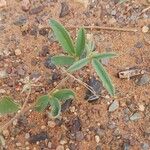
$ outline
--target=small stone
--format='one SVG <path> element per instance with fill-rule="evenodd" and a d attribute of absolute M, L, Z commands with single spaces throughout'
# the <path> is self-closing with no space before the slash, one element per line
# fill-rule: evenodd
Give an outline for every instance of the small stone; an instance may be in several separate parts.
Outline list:
<path fill-rule="evenodd" d="M 7 78 L 8 76 L 8 75 L 6 71 L 7 70 L 1 70 L 0 73 L 0 79 Z"/>
<path fill-rule="evenodd" d="M 16 143 L 17 148 L 18 147 L 22 146 L 22 144 L 18 142 L 19 143 Z"/>
<path fill-rule="evenodd" d="M 0 0 L 0 8 L 6 7 L 7 3 L 6 4 L 6 0 Z"/>
<path fill-rule="evenodd" d="M 96 145 L 96 150 L 102 150 L 101 146 L 99 144 L 97 147 Z"/>
<path fill-rule="evenodd" d="M 93 77 L 89 80 L 88 84 L 89 86 L 93 88 L 93 90 L 97 93 L 95 94 L 100 95 L 103 88 L 103 86 L 101 82 L 94 77 Z M 87 102 L 91 102 L 99 99 L 99 96 L 92 95 L 94 94 L 92 92 L 88 90 L 86 93 L 85 99 L 89 101 Z"/>
<path fill-rule="evenodd" d="M 25 139 L 29 139 L 30 138 L 30 134 L 28 133 L 25 134 Z"/>
<path fill-rule="evenodd" d="M 139 49 L 142 48 L 143 48 L 143 43 L 141 42 L 137 42 L 134 46 L 134 47 Z"/>
<path fill-rule="evenodd" d="M 81 121 L 79 117 L 76 117 L 72 119 L 71 124 L 71 133 L 75 133 L 79 131 L 81 131 Z"/>
<path fill-rule="evenodd" d="M 72 150 L 79 150 L 78 145 L 73 143 L 70 143 L 69 145 L 69 149 Z"/>
<path fill-rule="evenodd" d="M 142 150 L 149 150 L 149 148 L 150 148 L 148 143 L 142 143 L 141 148 L 142 146 Z"/>
<path fill-rule="evenodd" d="M 50 142 L 48 142 L 48 148 L 51 148 L 52 147 L 52 143 Z"/>
<path fill-rule="evenodd" d="M 51 69 L 55 69 L 56 68 L 54 64 L 52 63 L 50 55 L 49 57 L 47 57 L 44 64 L 46 68 Z"/>
<path fill-rule="evenodd" d="M 140 111 L 144 111 L 145 109 L 144 105 L 140 104 L 139 105 L 139 109 Z"/>
<path fill-rule="evenodd" d="M 97 134 L 95 137 L 96 144 L 97 143 L 99 143 L 100 142 L 100 138 Z"/>
<path fill-rule="evenodd" d="M 39 30 L 39 34 L 43 36 L 48 36 L 49 30 L 46 28 L 42 28 Z"/>
<path fill-rule="evenodd" d="M 30 15 L 34 15 L 39 13 L 43 11 L 44 7 L 44 6 L 41 5 L 41 6 L 36 7 L 31 9 L 29 12 Z"/>
<path fill-rule="evenodd" d="M 106 66 L 108 66 L 109 62 L 109 58 L 103 58 L 102 60 L 101 58 L 101 63 Z"/>
<path fill-rule="evenodd" d="M 8 137 L 9 135 L 9 130 L 5 129 L 6 130 L 2 130 L 4 131 L 2 132 L 5 137 Z"/>
<path fill-rule="evenodd" d="M 52 128 L 54 128 L 56 125 L 54 121 L 48 121 L 48 126 Z"/>
<path fill-rule="evenodd" d="M 21 16 L 23 15 L 19 16 L 14 22 L 14 25 L 19 26 L 24 26 L 22 25 L 26 24 L 27 20 L 26 16 Z"/>
<path fill-rule="evenodd" d="M 13 122 L 13 125 L 16 126 L 18 122 L 18 120 L 16 118 Z"/>
<path fill-rule="evenodd" d="M 39 141 L 43 141 L 49 138 L 47 133 L 45 132 L 41 132 L 41 133 L 34 135 L 30 136 L 29 141 L 31 144 L 39 142 Z"/>
<path fill-rule="evenodd" d="M 147 26 L 143 26 L 142 28 L 142 32 L 145 33 L 147 33 L 149 31 L 149 27 Z"/>
<path fill-rule="evenodd" d="M 63 145 L 67 144 L 67 141 L 66 140 L 62 140 L 61 139 L 60 144 Z"/>
<path fill-rule="evenodd" d="M 17 56 L 21 55 L 21 50 L 20 49 L 16 49 L 15 52 L 16 57 Z"/>
<path fill-rule="evenodd" d="M 123 150 L 130 150 L 130 145 L 127 141 L 126 143 L 123 143 Z"/>
<path fill-rule="evenodd" d="M 40 127 L 42 128 L 41 129 L 43 130 L 47 127 L 44 125 Z"/>
<path fill-rule="evenodd" d="M 30 0 L 23 0 L 22 3 L 22 10 L 24 11 L 28 11 L 30 8 Z"/>
<path fill-rule="evenodd" d="M 68 110 L 72 103 L 72 99 L 68 99 L 70 100 L 66 100 L 62 105 L 61 108 L 61 112 L 64 112 Z"/>
<path fill-rule="evenodd" d="M 130 118 L 131 121 L 136 121 L 142 118 L 141 114 L 137 112 L 133 114 Z"/>
<path fill-rule="evenodd" d="M 80 132 L 76 132 L 75 136 L 77 141 L 82 141 L 84 139 L 84 135 L 83 132 L 79 131 Z"/>
<path fill-rule="evenodd" d="M 138 85 L 143 86 L 141 85 L 145 85 L 149 83 L 150 83 L 150 76 L 147 74 L 146 74 L 142 75 L 142 76 L 137 82 Z"/>
<path fill-rule="evenodd" d="M 65 150 L 64 147 L 65 146 L 60 145 L 58 146 L 57 146 L 56 150 Z"/>
<path fill-rule="evenodd" d="M 119 108 L 119 102 L 115 100 L 116 101 L 112 101 L 114 102 L 109 106 L 109 110 L 107 111 L 112 112 L 113 112 Z"/>
<path fill-rule="evenodd" d="M 62 2 L 61 5 L 61 11 L 59 16 L 60 18 L 66 16 L 68 13 L 69 15 L 69 7 L 66 2 Z"/>
<path fill-rule="evenodd" d="M 3 94 L 7 92 L 3 89 L 0 89 L 0 94 Z"/>

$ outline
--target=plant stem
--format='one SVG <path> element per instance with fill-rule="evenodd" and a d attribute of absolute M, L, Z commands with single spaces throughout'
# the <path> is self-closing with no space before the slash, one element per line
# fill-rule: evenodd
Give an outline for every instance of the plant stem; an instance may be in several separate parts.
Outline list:
<path fill-rule="evenodd" d="M 2 126 L 0 128 L 0 133 L 6 128 L 16 119 L 22 115 L 27 104 L 29 99 L 29 97 L 31 93 L 31 88 L 28 93 L 24 103 L 19 113 L 16 114 L 12 119 Z"/>
<path fill-rule="evenodd" d="M 87 84 L 79 79 L 78 79 L 74 76 L 65 70 L 63 69 L 61 69 L 63 73 L 67 74 L 68 76 L 75 80 L 89 90 L 96 96 L 98 96 L 92 87 Z"/>

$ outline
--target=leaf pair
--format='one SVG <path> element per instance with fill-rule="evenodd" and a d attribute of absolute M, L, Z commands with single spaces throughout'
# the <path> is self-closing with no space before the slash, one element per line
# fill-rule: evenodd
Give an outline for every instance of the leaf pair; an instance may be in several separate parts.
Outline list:
<path fill-rule="evenodd" d="M 35 106 L 35 110 L 41 112 L 45 110 L 50 104 L 51 107 L 51 115 L 56 118 L 57 117 L 60 115 L 61 109 L 61 104 L 60 102 L 67 100 L 71 98 L 74 98 L 75 95 L 73 91 L 68 89 L 64 89 L 60 90 L 57 90 L 50 95 L 51 96 L 47 95 L 41 96 L 38 100 Z"/>
<path fill-rule="evenodd" d="M 54 20 L 50 20 L 50 25 L 54 32 L 56 39 L 57 39 L 64 50 L 64 51 L 68 53 L 68 55 L 73 57 L 74 58 L 79 58 L 82 54 L 85 48 L 85 30 L 82 28 L 79 29 L 76 42 L 75 43 L 75 47 L 73 41 L 71 38 L 69 33 L 68 32 L 61 24 Z M 60 57 L 57 57 L 57 62 L 56 62 L 57 64 L 55 65 L 58 65 L 58 58 L 60 63 L 60 61 L 62 62 L 66 62 L 60 60 L 64 58 L 62 56 L 58 56 Z M 55 63 L 56 58 L 54 58 L 53 60 Z M 67 64 L 65 65 L 68 65 L 68 60 L 67 62 L 66 60 Z"/>
<path fill-rule="evenodd" d="M 5 115 L 5 114 L 17 112 L 19 109 L 19 105 L 13 101 L 13 99 L 9 97 L 3 97 L 0 101 L 0 114 Z"/>

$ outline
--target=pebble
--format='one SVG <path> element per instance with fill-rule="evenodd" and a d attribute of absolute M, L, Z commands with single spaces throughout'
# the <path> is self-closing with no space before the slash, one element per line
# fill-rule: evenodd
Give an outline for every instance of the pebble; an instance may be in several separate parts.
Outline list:
<path fill-rule="evenodd" d="M 141 104 L 139 104 L 139 109 L 140 111 L 144 111 L 145 110 L 145 106 Z"/>
<path fill-rule="evenodd" d="M 123 146 L 123 150 L 130 150 L 130 147 L 129 143 L 124 143 Z"/>
<path fill-rule="evenodd" d="M 64 147 L 65 146 L 60 145 L 58 146 L 57 146 L 56 150 L 65 150 Z"/>
<path fill-rule="evenodd" d="M 19 16 L 14 22 L 14 25 L 19 26 L 24 26 L 22 25 L 26 24 L 27 20 L 26 16 L 21 16 L 23 15 Z"/>
<path fill-rule="evenodd" d="M 84 139 L 84 135 L 83 132 L 79 131 L 80 132 L 76 132 L 75 136 L 77 141 L 82 141 Z"/>
<path fill-rule="evenodd" d="M 0 89 L 0 94 L 2 94 L 6 93 L 6 90 L 2 89 Z"/>
<path fill-rule="evenodd" d="M 149 31 L 149 27 L 147 26 L 143 26 L 142 28 L 142 32 L 145 33 L 147 33 Z"/>
<path fill-rule="evenodd" d="M 143 43 L 141 42 L 137 42 L 134 46 L 134 47 L 139 49 L 142 48 L 143 48 Z"/>
<path fill-rule="evenodd" d="M 130 118 L 131 121 L 136 121 L 142 118 L 141 114 L 137 112 L 133 114 Z"/>
<path fill-rule="evenodd" d="M 29 143 L 34 144 L 32 143 L 36 143 L 40 141 L 43 141 L 49 138 L 47 133 L 45 132 L 41 132 L 41 133 L 34 135 L 30 136 L 29 141 Z"/>
<path fill-rule="evenodd" d="M 149 83 L 150 83 L 150 76 L 147 74 L 146 74 L 142 75 L 142 76 L 137 82 L 138 85 L 143 86 L 141 85 L 145 85 Z"/>
<path fill-rule="evenodd" d="M 31 9 L 29 12 L 30 15 L 33 15 L 38 14 L 43 11 L 44 7 L 44 6 L 41 5 L 41 6 L 36 7 Z"/>
<path fill-rule="evenodd" d="M 142 150 L 149 150 L 150 148 L 148 143 L 142 143 L 141 148 L 142 146 Z"/>
<path fill-rule="evenodd" d="M 101 146 L 99 145 L 97 145 L 96 148 L 96 150 L 102 150 Z"/>
<path fill-rule="evenodd" d="M 69 149 L 72 150 L 79 150 L 78 145 L 74 143 L 70 143 L 69 145 Z"/>
<path fill-rule="evenodd" d="M 39 30 L 39 34 L 43 36 L 48 36 L 49 30 L 46 28 L 42 28 L 40 29 Z"/>
<path fill-rule="evenodd" d="M 21 55 L 21 50 L 20 49 L 16 49 L 15 52 L 16 57 L 17 56 Z"/>
<path fill-rule="evenodd" d="M 48 148 L 51 148 L 52 147 L 52 143 L 50 142 L 48 142 Z"/>
<path fill-rule="evenodd" d="M 68 13 L 69 15 L 69 7 L 66 2 L 62 2 L 61 5 L 61 11 L 59 16 L 60 18 L 66 16 Z"/>
<path fill-rule="evenodd" d="M 67 144 L 67 141 L 66 140 L 62 140 L 61 139 L 60 144 L 63 145 Z"/>
<path fill-rule="evenodd" d="M 48 126 L 52 128 L 54 128 L 56 125 L 57 124 L 53 121 L 48 121 Z"/>
<path fill-rule="evenodd" d="M 18 147 L 22 146 L 23 145 L 19 142 L 17 142 L 16 145 Z"/>
<path fill-rule="evenodd" d="M 70 100 L 66 100 L 62 105 L 61 108 L 61 112 L 64 112 L 68 110 L 72 103 L 72 99 L 68 99 Z"/>
<path fill-rule="evenodd" d="M 79 131 L 81 131 L 81 121 L 79 117 L 77 117 L 73 118 L 73 120 L 71 122 L 71 133 L 75 133 Z"/>
<path fill-rule="evenodd" d="M 103 86 L 101 82 L 94 77 L 93 77 L 88 81 L 88 85 L 93 88 L 93 90 L 97 93 L 95 94 L 100 95 L 103 88 Z M 87 102 L 91 102 L 99 99 L 99 96 L 94 96 L 92 92 L 91 94 L 91 91 L 87 90 L 86 94 L 85 99 L 89 101 Z"/>
<path fill-rule="evenodd" d="M 10 136 L 9 135 L 9 130 L 5 129 L 6 130 L 3 130 L 2 134 L 6 137 Z"/>
<path fill-rule="evenodd" d="M 23 0 L 22 3 L 22 10 L 24 11 L 28 11 L 30 8 L 30 0 Z"/>
<path fill-rule="evenodd" d="M 30 138 L 30 134 L 28 133 L 25 134 L 25 139 L 29 139 Z"/>
<path fill-rule="evenodd" d="M 48 56 L 45 61 L 44 64 L 46 68 L 51 69 L 55 69 L 56 67 L 55 66 L 51 61 L 51 56 Z"/>
<path fill-rule="evenodd" d="M 100 138 L 97 134 L 95 137 L 96 144 L 97 143 L 99 143 L 100 142 Z"/>
<path fill-rule="evenodd" d="M 119 102 L 115 100 L 115 102 L 114 100 L 110 106 L 109 105 L 109 110 L 107 111 L 112 112 L 113 112 L 119 108 Z"/>
<path fill-rule="evenodd" d="M 18 120 L 16 118 L 13 122 L 13 125 L 16 126 L 18 122 Z"/>
<path fill-rule="evenodd" d="M 8 76 L 8 75 L 6 71 L 7 70 L 1 70 L 0 73 L 0 79 L 7 78 Z"/>
<path fill-rule="evenodd" d="M 0 8 L 6 7 L 7 3 L 6 4 L 6 0 L 0 0 Z"/>
<path fill-rule="evenodd" d="M 47 127 L 44 125 L 42 125 L 41 128 L 43 130 Z"/>

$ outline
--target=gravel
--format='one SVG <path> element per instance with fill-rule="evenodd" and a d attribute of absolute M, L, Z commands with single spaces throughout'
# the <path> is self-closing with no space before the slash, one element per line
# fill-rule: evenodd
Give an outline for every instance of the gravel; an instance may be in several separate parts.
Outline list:
<path fill-rule="evenodd" d="M 136 121 L 142 118 L 141 114 L 137 112 L 135 113 L 131 116 L 130 117 L 131 122 L 132 121 Z"/>
<path fill-rule="evenodd" d="M 108 110 L 109 112 L 113 112 L 119 108 L 119 102 L 115 100 L 116 101 L 113 101 L 111 105 L 110 105 Z"/>

